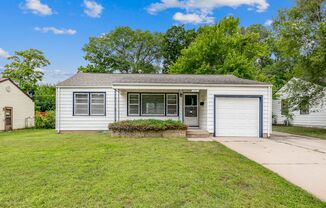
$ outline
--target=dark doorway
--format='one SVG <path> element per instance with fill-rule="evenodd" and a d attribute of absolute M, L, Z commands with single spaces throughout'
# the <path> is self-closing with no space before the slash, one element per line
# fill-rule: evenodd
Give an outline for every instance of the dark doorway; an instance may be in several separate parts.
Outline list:
<path fill-rule="evenodd" d="M 13 109 L 10 107 L 6 107 L 4 108 L 5 116 L 5 126 L 4 130 L 7 131 L 12 131 L 13 129 Z"/>

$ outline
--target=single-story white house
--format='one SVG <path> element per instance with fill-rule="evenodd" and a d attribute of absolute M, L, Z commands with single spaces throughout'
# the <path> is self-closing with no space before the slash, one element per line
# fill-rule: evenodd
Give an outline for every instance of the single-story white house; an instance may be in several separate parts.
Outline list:
<path fill-rule="evenodd" d="M 56 132 L 92 130 L 108 130 L 108 123 L 129 119 L 146 119 L 150 118 L 161 119 L 173 119 L 182 121 L 190 127 L 203 129 L 216 136 L 238 136 L 265 137 L 269 136 L 272 130 L 272 84 L 237 78 L 232 75 L 178 75 L 156 74 L 111 74 L 89 73 L 78 73 L 70 78 L 58 84 L 56 90 Z"/>
<path fill-rule="evenodd" d="M 30 96 L 23 92 L 11 79 L 5 78 L 0 78 L 0 131 L 9 131 L 17 129 L 28 128 L 34 126 L 34 103 Z"/>
<path fill-rule="evenodd" d="M 295 82 L 308 83 L 305 81 L 297 78 L 293 78 L 276 93 L 277 99 L 273 100 L 273 124 L 283 124 L 287 121 L 286 114 L 292 114 L 293 118 L 290 122 L 291 125 L 300 126 L 311 127 L 322 128 L 326 128 L 326 87 L 324 91 L 324 96 L 320 98 L 320 101 L 315 103 L 313 106 L 306 106 L 308 105 L 302 106 L 294 106 L 290 107 L 288 98 L 289 96 L 287 90 L 291 82 Z M 308 92 L 302 92 L 302 96 L 306 96 L 304 95 Z M 291 83 L 294 84 L 296 83 Z"/>

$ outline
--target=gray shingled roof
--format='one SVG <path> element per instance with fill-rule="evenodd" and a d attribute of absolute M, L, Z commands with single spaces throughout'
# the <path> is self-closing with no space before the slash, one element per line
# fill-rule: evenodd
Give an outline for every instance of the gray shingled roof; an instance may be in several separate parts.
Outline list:
<path fill-rule="evenodd" d="M 244 79 L 241 79 L 233 75 L 198 75 L 180 74 L 176 75 L 168 74 L 114 74 L 92 73 L 78 73 L 64 81 L 59 83 L 57 86 L 111 86 L 118 83 L 125 84 L 131 83 L 142 84 L 205 84 L 230 84 L 239 85 L 243 84 L 248 85 L 271 85 L 267 83 Z"/>

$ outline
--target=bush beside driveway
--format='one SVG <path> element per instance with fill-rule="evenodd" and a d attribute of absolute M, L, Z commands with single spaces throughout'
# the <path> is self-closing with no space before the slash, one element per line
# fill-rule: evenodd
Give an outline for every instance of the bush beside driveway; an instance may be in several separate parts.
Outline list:
<path fill-rule="evenodd" d="M 114 138 L 110 137 L 106 134 L 57 134 L 52 130 L 32 130 L 0 133 L 0 207 L 325 207 L 326 204 L 263 167 L 228 149 L 216 142 L 195 143 L 189 142 L 184 139 L 148 138 L 144 139 Z"/>

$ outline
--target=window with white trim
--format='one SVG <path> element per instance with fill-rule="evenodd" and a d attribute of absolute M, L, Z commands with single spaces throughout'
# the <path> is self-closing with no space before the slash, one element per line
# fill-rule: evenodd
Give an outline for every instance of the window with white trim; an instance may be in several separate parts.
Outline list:
<path fill-rule="evenodd" d="M 105 94 L 103 93 L 90 93 L 91 98 L 90 103 L 90 115 L 105 115 Z"/>
<path fill-rule="evenodd" d="M 174 93 L 128 93 L 128 115 L 131 116 L 178 116 L 178 94 Z"/>
<path fill-rule="evenodd" d="M 101 93 L 96 93 L 80 92 L 82 93 L 77 92 L 79 93 L 74 93 L 74 114 L 72 115 L 79 116 L 104 116 L 105 114 L 105 93 L 99 92 Z"/>
<path fill-rule="evenodd" d="M 140 94 L 139 94 L 132 93 L 128 94 L 128 114 L 131 115 L 137 115 L 137 117 L 140 113 Z"/>
<path fill-rule="evenodd" d="M 177 94 L 169 94 L 165 95 L 167 96 L 166 104 L 167 108 L 166 106 L 166 111 L 168 116 L 175 116 L 177 115 L 178 107 L 178 99 Z"/>
<path fill-rule="evenodd" d="M 89 94 L 87 93 L 75 93 L 74 96 L 74 115 L 89 115 Z"/>
<path fill-rule="evenodd" d="M 165 115 L 165 94 L 141 94 L 141 103 L 142 115 Z"/>

